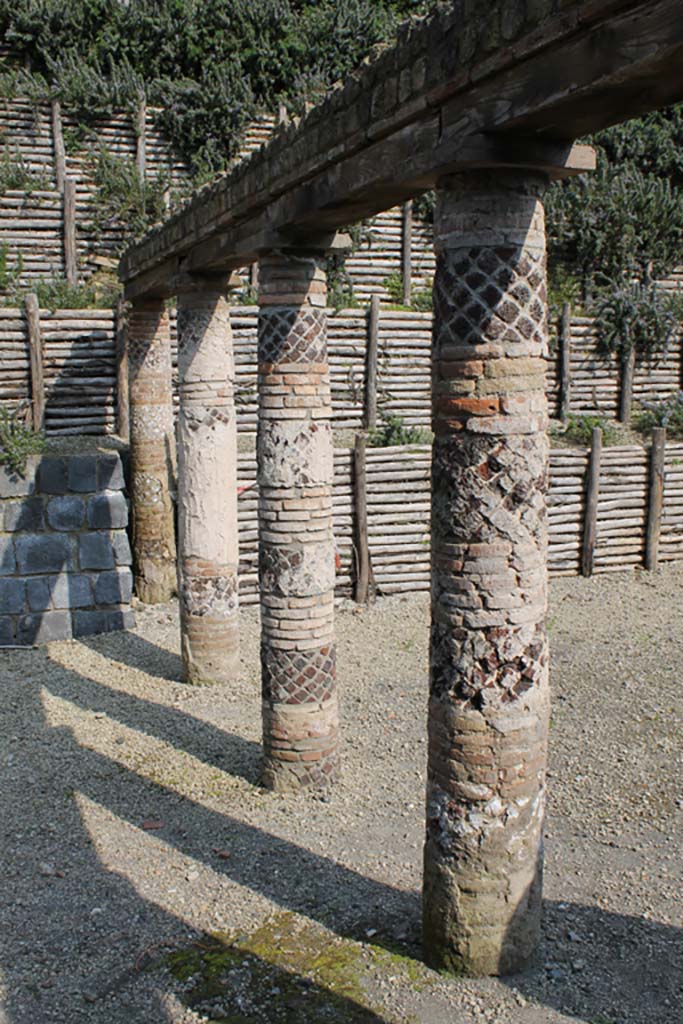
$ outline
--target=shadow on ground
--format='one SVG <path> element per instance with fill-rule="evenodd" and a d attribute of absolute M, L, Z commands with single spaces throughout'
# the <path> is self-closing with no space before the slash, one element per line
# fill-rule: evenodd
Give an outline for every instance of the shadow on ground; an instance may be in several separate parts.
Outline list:
<path fill-rule="evenodd" d="M 141 1024 L 174 1019 L 163 991 L 164 976 L 150 986 L 150 965 L 165 963 L 165 951 L 176 947 L 193 955 L 207 939 L 139 891 L 122 873 L 105 868 L 81 812 L 84 799 L 114 818 L 120 832 L 143 829 L 151 814 L 160 819 L 153 838 L 159 859 L 167 846 L 271 900 L 282 910 L 305 916 L 351 943 L 365 941 L 370 928 L 378 931 L 372 943 L 394 950 L 398 934 L 419 929 L 419 895 L 392 887 L 145 778 L 75 736 L 70 728 L 51 726 L 46 719 L 45 696 L 103 715 L 144 735 L 158 738 L 227 773 L 234 772 L 253 785 L 258 780 L 259 747 L 177 709 L 140 699 L 50 662 L 48 651 L 18 654 L 4 680 L 1 705 L 4 773 L 0 802 L 5 899 L 0 907 L 2 974 L 7 990 L 3 1024 L 32 1024 L 49 1020 Z M 578 930 L 584 939 L 579 957 L 570 938 L 561 944 L 554 975 L 540 966 L 508 982 L 528 998 L 581 1020 L 617 1024 L 623 1019 L 673 1024 L 681 998 L 683 931 L 574 904 L 546 903 L 546 920 L 556 930 Z M 326 1020 L 370 1024 L 394 1019 L 362 1004 L 352 987 L 331 991 L 309 979 L 306 961 L 264 956 L 257 945 L 233 947 L 229 941 L 223 954 L 221 999 L 233 1022 L 263 1021 L 262 1009 L 254 1009 L 246 995 L 255 985 L 271 987 L 273 1021 Z M 123 634 L 87 641 L 100 654 L 144 669 L 154 646 L 134 635 Z M 433 977 L 440 989 L 424 996 L 422 1022 L 448 1021 L 448 1005 L 457 1006 L 458 988 Z M 29 670 L 41 660 L 45 670 L 34 683 Z M 630 971 L 634 949 L 639 952 L 639 972 Z M 417 958 L 419 949 L 404 945 L 404 952 Z"/>

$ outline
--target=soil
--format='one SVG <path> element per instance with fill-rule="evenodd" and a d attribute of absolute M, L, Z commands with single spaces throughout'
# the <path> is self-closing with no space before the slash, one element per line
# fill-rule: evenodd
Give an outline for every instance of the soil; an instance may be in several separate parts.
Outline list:
<path fill-rule="evenodd" d="M 327 798 L 274 796 L 259 789 L 258 615 L 253 609 L 243 612 L 241 675 L 231 687 L 192 689 L 181 682 L 176 605 L 139 609 L 136 631 L 0 654 L 0 808 L 3 886 L 0 895 L 0 1024 L 162 1024 L 215 1021 L 470 1024 L 680 1024 L 683 1001 L 682 869 L 683 791 L 680 666 L 683 662 L 683 570 L 554 581 L 550 617 L 553 690 L 543 946 L 529 971 L 508 979 L 443 978 L 420 964 L 419 935 L 429 605 L 426 595 L 384 599 L 368 610 L 341 609 L 338 622 L 345 770 L 343 781 Z"/>

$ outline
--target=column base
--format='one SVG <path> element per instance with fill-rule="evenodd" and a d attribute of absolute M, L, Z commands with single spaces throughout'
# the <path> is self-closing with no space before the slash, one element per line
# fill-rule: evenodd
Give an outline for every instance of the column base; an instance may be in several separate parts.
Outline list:
<path fill-rule="evenodd" d="M 173 598 L 177 591 L 177 575 L 175 563 L 162 563 L 146 560 L 136 568 L 134 589 L 137 597 L 143 604 L 162 604 L 167 603 Z"/>
<path fill-rule="evenodd" d="M 239 623 L 236 617 L 229 621 L 222 617 L 194 616 L 183 616 L 181 632 L 185 682 L 195 685 L 222 685 L 234 682 L 239 669 Z"/>
<path fill-rule="evenodd" d="M 291 792 L 306 788 L 325 790 L 338 779 L 340 770 L 338 740 L 338 712 L 336 696 L 325 702 L 297 705 L 275 704 L 264 703 L 262 707 L 264 742 L 264 760 L 261 780 L 264 787 L 279 792 Z"/>

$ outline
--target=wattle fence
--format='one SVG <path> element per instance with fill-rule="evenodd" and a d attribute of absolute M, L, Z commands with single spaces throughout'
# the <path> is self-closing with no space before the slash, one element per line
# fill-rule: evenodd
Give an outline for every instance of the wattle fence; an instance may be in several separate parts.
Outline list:
<path fill-rule="evenodd" d="M 400 416 L 408 426 L 430 426 L 430 393 L 431 313 L 381 307 L 373 320 L 367 307 L 330 311 L 328 328 L 334 429 L 340 431 L 360 429 L 364 419 L 366 362 L 373 322 L 377 324 L 377 402 L 381 414 Z M 99 434 L 115 432 L 117 395 L 117 316 L 109 310 L 41 310 L 40 318 L 45 385 L 48 434 L 90 433 Z M 570 412 L 613 417 L 618 407 L 618 367 L 600 352 L 592 320 L 576 316 L 571 319 L 570 352 Z M 23 309 L 0 307 L 0 402 L 32 397 L 31 365 L 28 322 Z M 236 305 L 232 312 L 240 434 L 254 434 L 256 427 L 256 349 L 257 307 Z M 664 399 L 681 389 L 682 341 L 677 337 L 662 358 L 642 361 L 635 368 L 634 401 Z M 560 399 L 559 352 L 547 359 L 547 391 L 552 415 L 558 415 Z M 175 320 L 172 316 L 172 343 L 175 349 Z"/>
<path fill-rule="evenodd" d="M 376 589 L 379 594 L 427 591 L 430 579 L 430 445 L 370 449 L 366 451 L 368 542 Z M 636 445 L 604 449 L 599 471 L 593 559 L 593 572 L 602 573 L 632 569 L 645 565 L 653 485 L 649 451 Z M 551 450 L 548 522 L 549 534 L 549 569 L 551 577 L 575 575 L 581 573 L 583 548 L 587 532 L 587 487 L 590 450 L 581 448 Z M 335 450 L 334 503 L 335 538 L 340 561 L 337 577 L 337 597 L 351 597 L 356 571 L 356 525 L 354 503 L 353 452 L 349 449 Z M 258 602 L 257 551 L 257 499 L 255 455 L 248 453 L 239 455 L 239 496 L 240 588 L 242 602 L 246 605 Z M 659 564 L 683 561 L 683 444 L 666 444 L 661 522 L 657 532 Z"/>

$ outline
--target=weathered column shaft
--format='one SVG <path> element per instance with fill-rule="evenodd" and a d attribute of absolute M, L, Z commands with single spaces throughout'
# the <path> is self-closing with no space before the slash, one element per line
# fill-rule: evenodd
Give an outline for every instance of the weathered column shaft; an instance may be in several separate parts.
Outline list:
<path fill-rule="evenodd" d="M 178 295 L 178 362 L 180 403 L 178 429 L 178 496 L 179 586 L 182 651 L 186 680 L 193 683 L 216 683 L 234 680 L 239 658 L 238 613 L 237 447 L 234 390 L 234 360 L 229 306 L 224 291 L 211 285 Z"/>
<path fill-rule="evenodd" d="M 130 382 L 130 436 L 132 475 L 132 510 L 135 586 L 137 595 L 143 602 L 158 603 L 169 601 L 176 589 L 175 541 L 171 489 L 175 458 L 175 442 L 173 432 L 173 417 L 169 318 L 163 300 L 149 299 L 133 305 L 129 322 L 128 354 Z"/>
<path fill-rule="evenodd" d="M 534 173 L 479 171 L 450 178 L 439 191 L 435 227 L 437 256 L 433 344 L 432 601 L 427 812 L 423 914 L 425 954 L 429 963 L 440 968 L 484 974 L 508 973 L 523 966 L 535 948 L 540 925 L 545 768 L 548 712 L 548 659 L 545 630 L 547 529 L 546 525 L 547 425 L 543 358 L 547 344 L 547 316 L 544 213 L 541 198 L 547 181 Z"/>
<path fill-rule="evenodd" d="M 326 279 L 321 256 L 299 252 L 273 255 L 261 260 L 259 270 L 260 312 L 258 338 L 259 380 L 258 474 L 259 484 L 259 562 L 262 633 L 261 649 L 264 745 L 264 784 L 275 789 L 295 789 L 305 785 L 325 787 L 338 771 L 336 669 L 333 614 L 335 572 L 332 509 L 333 458 L 331 428 L 331 403 L 327 352 Z"/>

